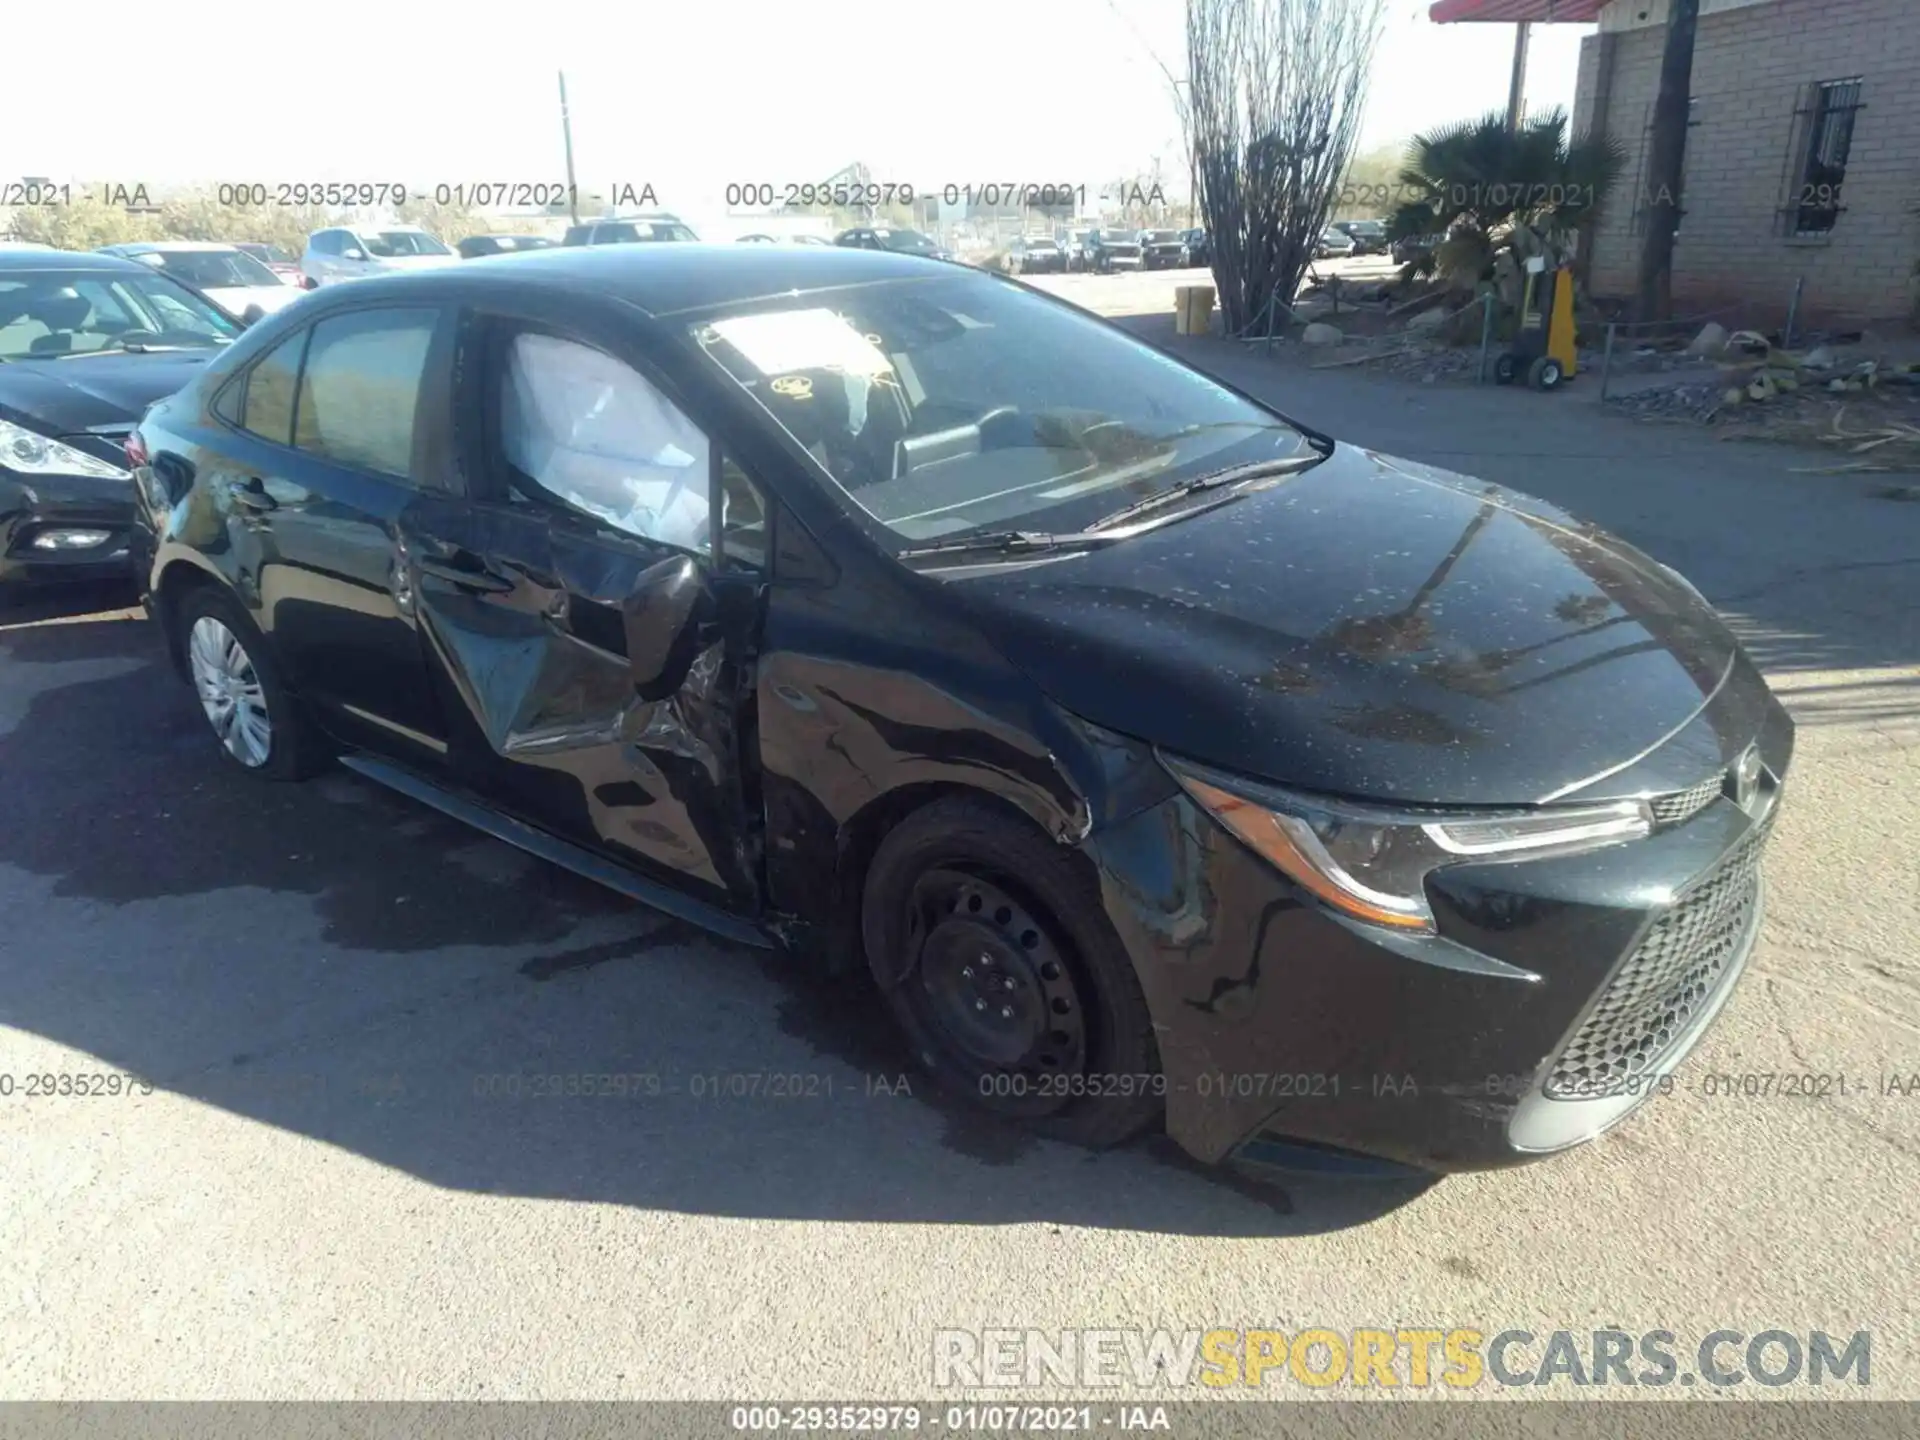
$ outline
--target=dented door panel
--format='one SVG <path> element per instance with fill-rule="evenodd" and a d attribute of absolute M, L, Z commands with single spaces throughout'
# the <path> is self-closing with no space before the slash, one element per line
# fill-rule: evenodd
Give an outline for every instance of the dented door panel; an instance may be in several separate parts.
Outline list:
<path fill-rule="evenodd" d="M 568 839 L 600 847 L 743 911 L 758 910 L 757 826 L 746 815 L 737 733 L 740 675 L 751 662 L 758 611 L 758 586 L 718 585 L 677 688 L 653 701 L 640 698 L 628 656 L 635 626 L 648 624 L 634 582 L 669 551 L 538 506 L 424 503 L 406 516 L 406 552 L 413 565 L 420 629 L 448 700 L 455 770 L 489 798 Z"/>

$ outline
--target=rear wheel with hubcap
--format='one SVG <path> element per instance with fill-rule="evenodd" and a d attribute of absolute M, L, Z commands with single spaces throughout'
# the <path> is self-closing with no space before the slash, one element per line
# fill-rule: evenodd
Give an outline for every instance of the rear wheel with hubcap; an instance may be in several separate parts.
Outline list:
<path fill-rule="evenodd" d="M 308 773 L 320 756 L 319 742 L 280 675 L 263 636 L 235 605 L 210 586 L 191 591 L 181 603 L 176 620 L 188 672 L 206 719 L 227 760 L 246 771 L 271 779 L 294 779 Z"/>
<path fill-rule="evenodd" d="M 870 964 L 922 1064 L 945 1090 L 1061 1139 L 1094 1146 L 1118 1143 L 1152 1124 L 1164 1110 L 1158 1059 L 1143 995 L 1129 960 L 1103 911 L 1097 889 L 1057 843 L 987 801 L 955 796 L 918 811 L 887 835 L 868 870 L 862 926 Z"/>

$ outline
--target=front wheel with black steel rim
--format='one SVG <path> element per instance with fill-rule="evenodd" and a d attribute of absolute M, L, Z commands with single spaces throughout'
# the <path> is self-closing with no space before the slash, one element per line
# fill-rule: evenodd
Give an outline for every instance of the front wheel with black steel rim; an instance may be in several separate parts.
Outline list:
<path fill-rule="evenodd" d="M 1497 357 L 1494 364 L 1494 380 L 1501 385 L 1511 385 L 1515 380 L 1519 372 L 1519 358 L 1510 352 Z"/>
<path fill-rule="evenodd" d="M 224 757 L 242 770 L 270 779 L 297 779 L 310 772 L 319 757 L 320 745 L 279 674 L 263 636 L 241 611 L 214 588 L 203 587 L 187 594 L 177 613 L 181 650 L 197 699 Z"/>
<path fill-rule="evenodd" d="M 886 836 L 869 867 L 864 894 L 863 935 L 870 967 L 921 1063 L 944 1090 L 1057 1138 L 1095 1147 L 1117 1144 L 1151 1126 L 1164 1112 L 1164 1089 L 1152 1027 L 1137 976 L 1104 911 L 1097 886 L 1071 853 L 1023 820 L 984 800 L 952 796 L 915 812 Z"/>

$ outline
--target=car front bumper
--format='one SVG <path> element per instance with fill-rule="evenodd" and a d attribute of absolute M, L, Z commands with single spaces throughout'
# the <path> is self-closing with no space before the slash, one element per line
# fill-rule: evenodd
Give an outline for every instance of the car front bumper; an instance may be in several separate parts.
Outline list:
<path fill-rule="evenodd" d="M 1495 1168 L 1538 1158 L 1590 1140 L 1675 1083 L 1667 1078 L 1706 1030 L 1741 975 L 1761 925 L 1761 862 L 1793 748 L 1793 724 L 1769 695 L 1756 739 L 1772 782 L 1749 812 L 1722 795 L 1690 818 L 1646 838 L 1579 855 L 1516 863 L 1464 865 L 1434 872 L 1427 882 L 1440 933 L 1408 937 L 1334 915 L 1251 852 L 1180 792 L 1082 841 L 1100 875 L 1108 913 L 1140 977 L 1159 1043 L 1170 1136 L 1196 1158 L 1257 1172 L 1288 1169 L 1301 1144 L 1437 1171 Z"/>
<path fill-rule="evenodd" d="M 135 518 L 135 498 L 131 481 L 77 476 L 25 476 L 0 469 L 0 584 L 30 584 L 93 580 L 135 573 L 129 545 Z M 106 531 L 107 539 L 81 549 L 50 549 L 35 544 L 36 539 L 63 531 Z"/>

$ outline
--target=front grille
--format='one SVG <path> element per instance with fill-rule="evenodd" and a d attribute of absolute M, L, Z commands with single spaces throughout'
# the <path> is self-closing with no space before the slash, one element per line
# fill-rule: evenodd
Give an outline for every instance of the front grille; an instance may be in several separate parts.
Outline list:
<path fill-rule="evenodd" d="M 1725 783 L 1724 776 L 1717 775 L 1689 789 L 1655 797 L 1649 802 L 1656 826 L 1666 828 L 1683 823 L 1708 806 L 1721 794 Z"/>
<path fill-rule="evenodd" d="M 1759 900 L 1760 862 L 1770 827 L 1762 826 L 1747 837 L 1715 870 L 1675 902 L 1616 973 L 1599 1002 L 1555 1064 L 1544 1088 L 1551 1098 L 1586 1099 L 1624 1093 L 1630 1080 L 1661 1060 L 1719 988 L 1753 918 Z"/>

